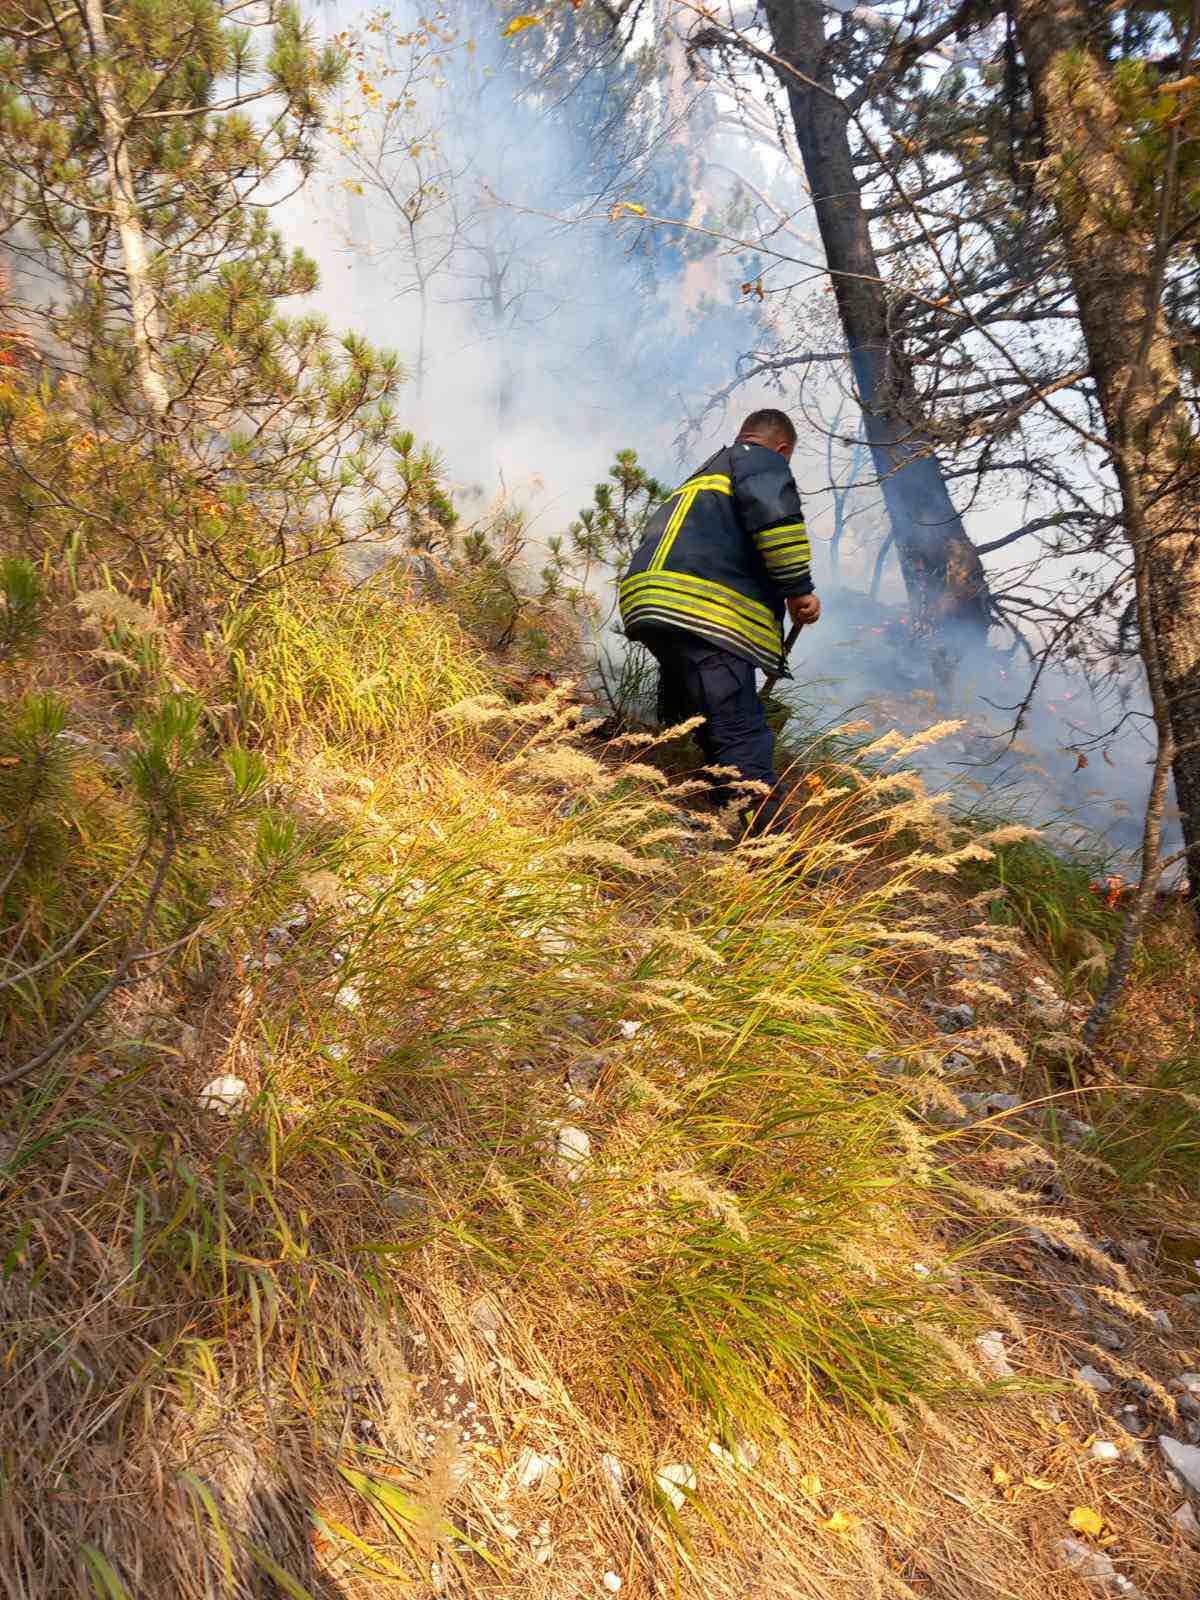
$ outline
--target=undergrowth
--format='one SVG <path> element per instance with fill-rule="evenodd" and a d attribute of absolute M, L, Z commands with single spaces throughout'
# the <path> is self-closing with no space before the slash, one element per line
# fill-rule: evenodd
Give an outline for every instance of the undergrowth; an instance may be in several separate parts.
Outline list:
<path fill-rule="evenodd" d="M 31 653 L 5 783 L 29 783 L 28 847 L 10 858 L 7 916 L 19 922 L 4 1041 L 13 1062 L 33 1049 L 32 1035 L 82 1004 L 136 943 L 138 962 L 61 1052 L 7 1090 L 4 1159 L 6 1378 L 2 1592 L 19 1597 L 62 1592 L 84 1571 L 98 1593 L 145 1593 L 149 1572 L 172 1572 L 172 1593 L 223 1593 L 269 1580 L 293 1595 L 394 1570 L 415 1579 L 437 1559 L 481 1574 L 514 1558 L 478 1510 L 452 1525 L 406 1426 L 395 1373 L 420 1368 L 422 1337 L 463 1338 L 448 1309 L 466 1283 L 541 1341 L 534 1392 L 560 1391 L 575 1423 L 565 1447 L 580 1472 L 605 1447 L 627 1462 L 668 1529 L 677 1517 L 653 1487 L 664 1432 L 783 1444 L 797 1414 L 830 1406 L 892 1429 L 904 1409 L 973 1383 L 945 1352 L 975 1314 L 914 1280 L 906 1264 L 917 1219 L 937 1202 L 937 1165 L 897 1097 L 864 1078 L 863 1062 L 891 1033 L 872 987 L 922 944 L 919 886 L 955 842 L 913 778 L 846 767 L 809 794 L 790 839 L 733 845 L 719 818 L 687 814 L 694 781 L 670 783 L 634 737 L 599 753 L 580 744 L 569 690 L 529 706 L 488 692 L 488 664 L 445 613 L 407 600 L 387 573 L 365 589 L 306 582 L 233 611 L 192 695 L 175 689 L 130 724 L 124 690 L 101 716 L 90 657 Z M 392 1425 L 357 1433 L 346 1395 L 365 1383 L 387 1391 Z M 805 878 L 834 863 L 844 875 L 837 895 L 815 897 Z M 241 1081 L 231 1108 L 198 1092 L 221 1075 Z M 915 827 L 929 847 L 896 859 L 885 843 Z M 31 686 L 52 669 L 61 686 L 52 716 Z M 168 834 L 178 841 L 149 908 L 157 853 Z M 366 1495 L 377 1522 L 364 1528 L 349 1507 Z M 68 929 L 105 901 L 75 942 Z"/>

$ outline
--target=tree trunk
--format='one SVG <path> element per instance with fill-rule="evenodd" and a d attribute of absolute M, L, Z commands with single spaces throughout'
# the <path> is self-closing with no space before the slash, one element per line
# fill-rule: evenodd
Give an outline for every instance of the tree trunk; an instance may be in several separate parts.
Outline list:
<path fill-rule="evenodd" d="M 134 348 L 140 386 L 149 410 L 157 417 L 165 415 L 169 404 L 168 390 L 158 363 L 159 323 L 157 302 L 150 276 L 147 249 L 136 200 L 122 114 L 111 59 L 102 0 L 82 0 L 95 77 L 95 101 L 107 166 L 113 217 L 118 231 L 129 294 Z"/>
<path fill-rule="evenodd" d="M 1160 251 L 1144 222 L 1123 150 L 1126 133 L 1106 64 L 1089 44 L 1087 7 L 1082 0 L 1015 0 L 1017 37 L 1052 158 L 1042 168 L 1065 234 L 1071 279 L 1122 497 L 1125 533 L 1133 549 L 1140 604 L 1139 642 L 1162 745 L 1173 745 L 1172 771 L 1181 815 L 1194 903 L 1200 886 L 1200 522 L 1197 443 L 1162 305 Z M 1169 197 L 1163 197 L 1164 220 L 1169 220 Z"/>
<path fill-rule="evenodd" d="M 792 115 L 865 422 L 866 437 L 878 477 L 915 620 L 956 649 L 985 641 L 990 618 L 990 600 L 982 564 L 953 504 L 929 438 L 920 425 L 910 372 L 890 335 L 888 303 L 865 216 L 849 142 L 847 109 L 835 93 L 827 61 L 824 12 L 803 0 L 763 0 Z"/>

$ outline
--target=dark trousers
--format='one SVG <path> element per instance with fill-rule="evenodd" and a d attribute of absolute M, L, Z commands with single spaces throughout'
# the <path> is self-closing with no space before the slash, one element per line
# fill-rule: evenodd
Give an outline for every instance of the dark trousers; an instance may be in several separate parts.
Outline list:
<path fill-rule="evenodd" d="M 693 733 L 708 766 L 735 768 L 742 778 L 767 784 L 773 790 L 770 797 L 746 796 L 746 803 L 755 815 L 752 826 L 756 832 L 769 824 L 778 810 L 777 777 L 774 767 L 774 738 L 755 684 L 755 667 L 748 661 L 689 633 L 666 630 L 642 637 L 659 666 L 658 716 L 661 726 L 672 726 L 701 715 L 706 721 Z M 727 787 L 717 785 L 713 796 L 722 805 L 732 798 Z"/>

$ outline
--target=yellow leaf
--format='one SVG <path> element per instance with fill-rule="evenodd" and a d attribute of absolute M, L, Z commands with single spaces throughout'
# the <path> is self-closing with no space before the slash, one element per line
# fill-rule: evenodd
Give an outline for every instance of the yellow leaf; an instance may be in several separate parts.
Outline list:
<path fill-rule="evenodd" d="M 842 1533 L 851 1531 L 858 1526 L 859 1519 L 840 1511 L 835 1511 L 830 1518 L 824 1520 L 820 1525 L 829 1532 Z"/>
<path fill-rule="evenodd" d="M 640 203 L 630 202 L 623 202 L 623 209 L 630 214 L 638 216 L 646 216 L 646 207 Z"/>
<path fill-rule="evenodd" d="M 501 37 L 505 38 L 514 36 L 532 27 L 541 25 L 541 19 L 533 15 L 523 14 L 511 19 L 501 31 Z"/>
<path fill-rule="evenodd" d="M 1053 1491 L 1056 1486 L 1051 1482 L 1042 1478 L 1025 1477 L 1022 1481 L 1025 1486 L 1042 1492 L 1048 1492 Z"/>
<path fill-rule="evenodd" d="M 814 1473 L 802 1475 L 797 1484 L 800 1492 L 812 1498 L 818 1498 L 823 1492 L 823 1487 L 819 1476 Z"/>
<path fill-rule="evenodd" d="M 1094 1538 L 1098 1538 L 1104 1527 L 1104 1520 L 1100 1514 L 1092 1508 L 1084 1506 L 1080 1506 L 1073 1509 L 1069 1518 L 1069 1525 L 1073 1530 Z"/>
<path fill-rule="evenodd" d="M 998 1487 L 1006 1487 L 1012 1484 L 1012 1476 L 1008 1471 L 998 1464 L 993 1464 L 991 1471 L 991 1481 Z"/>

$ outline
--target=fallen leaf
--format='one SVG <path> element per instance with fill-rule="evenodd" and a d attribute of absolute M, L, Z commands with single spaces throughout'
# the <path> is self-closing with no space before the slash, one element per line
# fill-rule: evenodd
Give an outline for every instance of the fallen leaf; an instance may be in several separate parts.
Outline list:
<path fill-rule="evenodd" d="M 1087 768 L 1090 763 L 1086 754 L 1082 752 L 1076 752 L 1076 766 L 1075 770 L 1078 771 Z"/>
<path fill-rule="evenodd" d="M 818 1475 L 814 1473 L 802 1475 L 798 1482 L 798 1487 L 801 1492 L 812 1498 L 819 1498 L 823 1492 L 823 1485 Z"/>
<path fill-rule="evenodd" d="M 541 25 L 541 19 L 537 16 L 526 14 L 521 14 L 511 19 L 501 30 L 501 37 L 505 38 L 514 36 L 532 27 Z"/>
<path fill-rule="evenodd" d="M 1012 1476 L 1008 1471 L 998 1464 L 994 1464 L 991 1468 L 991 1482 L 998 1487 L 1009 1487 L 1012 1482 Z"/>
<path fill-rule="evenodd" d="M 1042 1492 L 1051 1492 L 1056 1488 L 1055 1484 L 1043 1478 L 1025 1477 L 1022 1481 L 1024 1486 Z"/>
<path fill-rule="evenodd" d="M 828 1531 L 838 1533 L 851 1531 L 858 1526 L 859 1519 L 840 1511 L 836 1511 L 819 1525 Z"/>
<path fill-rule="evenodd" d="M 1091 1507 L 1080 1506 L 1073 1509 L 1069 1518 L 1069 1525 L 1075 1531 L 1097 1539 L 1104 1528 L 1104 1521 L 1101 1515 Z"/>

